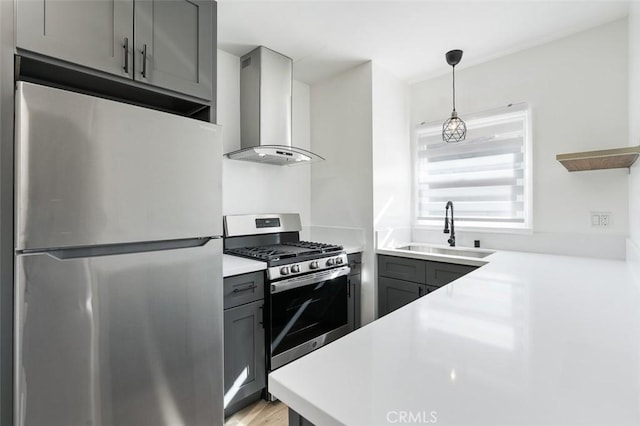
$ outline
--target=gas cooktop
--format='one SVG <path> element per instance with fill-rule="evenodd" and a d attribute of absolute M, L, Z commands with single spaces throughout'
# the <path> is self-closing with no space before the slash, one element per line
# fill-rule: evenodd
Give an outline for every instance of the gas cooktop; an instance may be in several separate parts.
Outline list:
<path fill-rule="evenodd" d="M 319 258 L 342 253 L 344 248 L 339 245 L 305 241 L 295 241 L 278 244 L 250 247 L 230 248 L 226 249 L 225 253 L 259 260 L 268 262 L 269 266 L 281 265 L 288 263 Z"/>

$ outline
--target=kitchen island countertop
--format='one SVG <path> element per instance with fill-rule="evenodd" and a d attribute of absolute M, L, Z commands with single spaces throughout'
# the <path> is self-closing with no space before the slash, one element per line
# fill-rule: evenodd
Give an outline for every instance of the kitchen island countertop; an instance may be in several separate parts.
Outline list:
<path fill-rule="evenodd" d="M 420 299 L 270 374 L 269 389 L 278 399 L 318 426 L 335 425 L 440 424 L 444 425 L 497 424 L 519 425 L 568 424 L 640 424 L 640 285 L 625 261 L 499 251 L 490 256 L 488 264 Z"/>

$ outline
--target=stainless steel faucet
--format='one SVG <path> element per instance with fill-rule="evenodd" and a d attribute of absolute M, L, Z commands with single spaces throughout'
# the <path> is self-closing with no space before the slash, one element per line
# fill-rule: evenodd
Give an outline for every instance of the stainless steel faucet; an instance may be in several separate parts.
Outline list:
<path fill-rule="evenodd" d="M 455 239 L 454 216 L 454 207 L 452 201 L 448 201 L 446 205 L 445 212 L 445 223 L 443 232 L 446 234 L 450 233 L 450 237 L 448 240 L 448 242 L 451 247 L 455 247 Z M 449 231 L 449 220 L 448 216 L 449 208 L 451 209 L 451 216 L 450 225 L 451 227 Z"/>

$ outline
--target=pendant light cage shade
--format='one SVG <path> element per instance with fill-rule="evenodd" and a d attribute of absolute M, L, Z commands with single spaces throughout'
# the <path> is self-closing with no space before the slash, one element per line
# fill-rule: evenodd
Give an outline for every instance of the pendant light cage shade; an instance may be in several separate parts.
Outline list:
<path fill-rule="evenodd" d="M 443 141 L 448 143 L 452 143 L 459 142 L 464 140 L 466 136 L 466 125 L 463 120 L 458 117 L 456 112 L 452 112 L 451 117 L 444 122 L 443 127 L 442 133 Z"/>
<path fill-rule="evenodd" d="M 455 66 L 462 60 L 463 50 L 452 50 L 447 52 L 445 56 L 447 62 L 452 68 L 452 87 L 453 109 L 450 118 L 443 123 L 442 137 L 444 142 L 451 143 L 459 142 L 464 140 L 466 136 L 466 124 L 457 115 L 455 104 Z"/>

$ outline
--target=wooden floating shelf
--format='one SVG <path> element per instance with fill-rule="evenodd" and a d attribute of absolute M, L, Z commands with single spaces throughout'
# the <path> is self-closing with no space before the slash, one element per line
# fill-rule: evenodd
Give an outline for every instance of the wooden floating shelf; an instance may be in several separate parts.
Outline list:
<path fill-rule="evenodd" d="M 636 147 L 631 147 L 575 153 L 557 155 L 556 158 L 569 172 L 578 171 L 621 168 L 630 168 L 638 158 L 640 154 L 640 146 Z"/>

